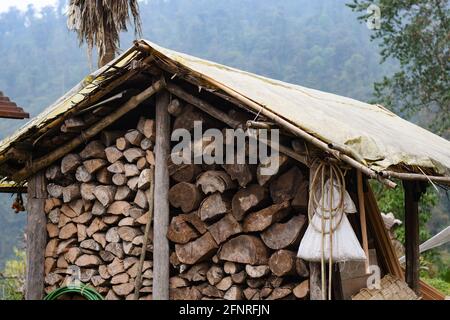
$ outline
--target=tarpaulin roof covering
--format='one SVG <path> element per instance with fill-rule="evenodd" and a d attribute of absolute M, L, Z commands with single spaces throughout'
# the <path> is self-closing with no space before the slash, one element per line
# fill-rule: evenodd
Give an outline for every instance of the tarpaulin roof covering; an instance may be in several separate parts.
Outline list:
<path fill-rule="evenodd" d="M 364 159 L 369 167 L 376 171 L 381 171 L 395 165 L 426 168 L 443 175 L 450 175 L 450 142 L 426 130 L 403 119 L 381 106 L 373 105 L 348 98 L 264 77 L 167 49 L 147 41 L 144 42 L 152 49 L 152 54 L 167 63 L 174 64 L 182 71 L 180 75 L 186 73 L 206 83 L 211 79 L 241 96 L 250 99 L 258 105 L 277 115 L 326 143 L 331 143 L 347 147 L 351 152 L 355 160 Z M 29 130 L 43 127 L 53 119 L 71 109 L 83 100 L 84 96 L 96 87 L 95 83 L 85 86 L 80 84 L 53 105 L 14 134 L 0 143 L 0 154 L 4 153 L 12 143 L 23 138 Z M 112 62 L 123 66 L 135 57 L 136 49 L 132 48 Z M 101 69 L 95 73 L 95 82 L 101 82 Z"/>

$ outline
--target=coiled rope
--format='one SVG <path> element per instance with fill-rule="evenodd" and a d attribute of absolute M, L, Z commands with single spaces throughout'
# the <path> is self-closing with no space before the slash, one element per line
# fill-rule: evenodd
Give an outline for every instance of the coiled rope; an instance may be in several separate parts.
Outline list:
<path fill-rule="evenodd" d="M 98 293 L 95 289 L 88 285 L 80 284 L 82 285 L 72 286 L 74 285 L 61 287 L 55 290 L 49 294 L 43 299 L 46 300 L 56 300 L 60 297 L 66 294 L 71 294 L 75 293 L 80 295 L 89 300 L 95 301 L 96 300 L 104 300 L 103 296 Z"/>
<path fill-rule="evenodd" d="M 328 262 L 329 266 L 328 273 L 328 299 L 331 300 L 332 290 L 333 243 L 333 234 L 339 226 L 342 220 L 344 214 L 345 180 L 344 174 L 338 165 L 321 160 L 315 160 L 319 163 L 312 179 L 309 198 L 309 203 L 312 205 L 308 211 L 309 222 L 314 229 L 321 234 L 321 269 L 322 291 L 322 298 L 326 300 L 326 274 L 325 249 L 325 243 L 326 235 L 329 235 L 329 247 L 330 249 Z M 327 208 L 325 205 L 325 185 L 328 174 L 329 182 L 329 204 Z M 337 205 L 333 208 L 334 190 L 335 183 L 339 191 L 339 200 Z M 321 225 L 317 226 L 312 220 L 316 214 L 321 219 Z M 328 230 L 325 229 L 328 222 Z M 318 194 L 321 197 L 318 199 Z"/>

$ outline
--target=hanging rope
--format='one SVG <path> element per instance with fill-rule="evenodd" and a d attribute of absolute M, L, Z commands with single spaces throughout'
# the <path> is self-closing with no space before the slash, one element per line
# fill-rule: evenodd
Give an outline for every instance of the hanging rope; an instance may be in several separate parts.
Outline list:
<path fill-rule="evenodd" d="M 339 226 L 345 213 L 344 211 L 345 183 L 345 177 L 340 167 L 335 164 L 321 160 L 317 160 L 319 163 L 312 179 L 309 198 L 309 203 L 312 205 L 308 211 L 309 223 L 315 230 L 321 234 L 321 260 L 322 294 L 323 299 L 326 300 L 326 274 L 325 247 L 326 235 L 329 235 L 329 246 L 330 250 L 328 260 L 329 267 L 328 272 L 328 299 L 331 300 L 332 292 L 332 277 L 333 255 L 333 234 Z M 327 178 L 329 181 L 329 189 L 328 191 L 329 203 L 327 208 L 325 204 L 326 198 L 325 187 Z M 315 224 L 313 218 L 316 214 L 319 217 L 321 222 L 320 227 Z M 335 184 L 339 191 L 336 198 L 334 192 Z M 335 199 L 340 199 L 335 207 L 333 205 Z"/>

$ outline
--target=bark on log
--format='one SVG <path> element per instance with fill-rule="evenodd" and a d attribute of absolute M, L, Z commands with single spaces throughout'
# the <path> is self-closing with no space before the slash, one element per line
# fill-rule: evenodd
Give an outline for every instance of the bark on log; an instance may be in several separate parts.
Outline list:
<path fill-rule="evenodd" d="M 232 236 L 238 234 L 242 232 L 242 229 L 240 225 L 231 214 L 227 214 L 226 216 L 217 222 L 209 226 L 208 229 L 210 233 L 218 245 L 228 240 Z"/>
<path fill-rule="evenodd" d="M 210 233 L 206 233 L 194 241 L 188 243 L 183 245 L 177 244 L 175 246 L 175 250 L 178 258 L 180 262 L 191 265 L 196 263 L 211 256 L 217 249 L 217 245 L 214 239 Z"/>
<path fill-rule="evenodd" d="M 196 185 L 201 187 L 202 191 L 206 194 L 218 192 L 222 193 L 228 190 L 232 189 L 236 187 L 235 183 L 232 181 L 230 176 L 224 171 L 208 171 L 203 173 L 199 176 L 197 180 Z"/>
<path fill-rule="evenodd" d="M 61 164 L 61 173 L 65 175 L 76 170 L 77 168 L 81 163 L 81 157 L 77 154 L 68 154 L 62 159 Z"/>
<path fill-rule="evenodd" d="M 105 145 L 99 140 L 94 140 L 87 144 L 87 145 L 80 153 L 81 158 L 84 160 L 94 158 L 99 158 L 104 159 L 106 158 L 105 151 Z"/>
<path fill-rule="evenodd" d="M 208 221 L 215 220 L 231 211 L 231 202 L 229 198 L 219 193 L 214 193 L 203 200 L 198 210 L 198 213 L 202 221 Z"/>
<path fill-rule="evenodd" d="M 280 176 L 270 184 L 270 192 L 272 199 L 275 203 L 280 203 L 289 200 L 293 199 L 298 189 L 301 184 L 305 179 L 303 173 L 297 167 L 293 167 L 288 171 Z"/>

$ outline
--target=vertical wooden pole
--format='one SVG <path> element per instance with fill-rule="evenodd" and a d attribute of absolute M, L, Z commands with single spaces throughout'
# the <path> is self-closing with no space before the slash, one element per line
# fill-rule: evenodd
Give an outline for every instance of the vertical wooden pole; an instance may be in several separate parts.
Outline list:
<path fill-rule="evenodd" d="M 406 281 L 412 290 L 413 290 L 420 295 L 419 284 L 419 259 L 420 255 L 419 248 L 419 213 L 418 206 L 421 195 L 421 191 L 418 183 L 411 181 L 403 181 L 405 200 L 405 234 L 406 268 Z"/>
<path fill-rule="evenodd" d="M 324 300 L 324 294 L 322 291 L 321 262 L 309 262 L 310 278 L 309 277 L 310 293 L 310 300 Z M 312 189 L 311 191 L 312 182 L 315 172 L 317 169 L 316 165 L 312 164 L 309 169 L 310 169 L 309 182 L 309 194 L 311 195 Z M 312 207 L 311 200 L 308 203 L 308 211 L 313 210 Z"/>
<path fill-rule="evenodd" d="M 366 214 L 364 196 L 364 185 L 363 176 L 361 171 L 357 169 L 357 184 L 358 196 L 359 210 L 361 230 L 363 249 L 365 253 L 366 257 L 365 264 L 366 273 L 369 273 L 369 257 L 368 242 L 367 231 Z"/>
<path fill-rule="evenodd" d="M 154 248 L 153 257 L 154 261 L 153 280 L 153 298 L 156 300 L 169 300 L 169 243 L 166 236 L 169 223 L 169 203 L 168 199 L 169 183 L 169 176 L 167 162 L 168 157 L 170 153 L 170 116 L 167 109 L 169 102 L 169 96 L 168 92 L 164 90 L 157 94 L 156 99 L 156 131 L 155 154 L 155 174 L 154 197 Z"/>
<path fill-rule="evenodd" d="M 46 218 L 44 210 L 45 202 L 47 196 L 45 176 L 42 171 L 37 173 L 28 179 L 28 189 L 27 216 L 26 239 L 27 266 L 26 277 L 26 292 L 25 296 L 26 300 L 42 300 L 44 291 L 44 273 L 45 251 L 47 241 L 46 224 Z"/>

